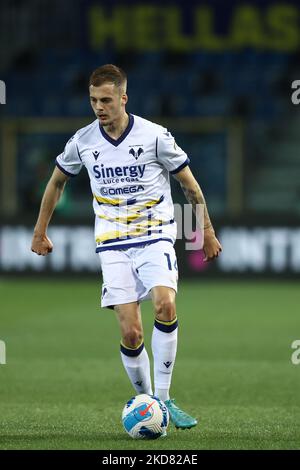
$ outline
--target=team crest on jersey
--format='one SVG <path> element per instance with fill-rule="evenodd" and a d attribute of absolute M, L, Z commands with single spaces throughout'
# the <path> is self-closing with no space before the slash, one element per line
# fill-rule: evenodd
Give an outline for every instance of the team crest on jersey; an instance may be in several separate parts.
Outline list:
<path fill-rule="evenodd" d="M 98 157 L 100 153 L 100 152 L 96 150 L 97 151 L 94 151 L 92 152 L 95 159 L 96 161 Z"/>
<path fill-rule="evenodd" d="M 138 150 L 134 150 L 133 146 L 129 151 L 129 155 L 130 154 L 137 160 L 142 153 L 144 153 L 144 150 L 140 147 L 139 146 Z"/>

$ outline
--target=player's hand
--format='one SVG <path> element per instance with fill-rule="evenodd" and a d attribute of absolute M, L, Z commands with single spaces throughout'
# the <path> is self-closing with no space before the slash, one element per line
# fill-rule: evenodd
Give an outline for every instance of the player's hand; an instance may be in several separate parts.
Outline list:
<path fill-rule="evenodd" d="M 32 241 L 31 250 L 32 251 L 39 255 L 45 256 L 46 255 L 52 252 L 53 248 L 53 245 L 51 241 L 47 236 L 46 234 L 40 234 L 34 233 Z"/>
<path fill-rule="evenodd" d="M 218 254 L 222 251 L 222 247 L 215 235 L 215 233 L 212 227 L 209 228 L 204 230 L 204 239 L 203 250 L 205 255 L 204 262 L 208 262 L 214 259 L 220 255 Z"/>

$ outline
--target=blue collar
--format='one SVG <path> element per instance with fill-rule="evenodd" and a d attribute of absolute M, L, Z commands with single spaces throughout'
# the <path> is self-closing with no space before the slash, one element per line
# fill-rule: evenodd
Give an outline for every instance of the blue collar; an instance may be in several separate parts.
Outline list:
<path fill-rule="evenodd" d="M 127 136 L 130 132 L 132 128 L 134 123 L 134 119 L 133 115 L 129 114 L 129 121 L 127 127 L 124 131 L 122 135 L 117 139 L 114 139 L 109 136 L 104 129 L 102 125 L 101 127 L 99 122 L 99 125 L 100 131 L 103 137 L 110 143 L 115 146 L 118 146 Z"/>

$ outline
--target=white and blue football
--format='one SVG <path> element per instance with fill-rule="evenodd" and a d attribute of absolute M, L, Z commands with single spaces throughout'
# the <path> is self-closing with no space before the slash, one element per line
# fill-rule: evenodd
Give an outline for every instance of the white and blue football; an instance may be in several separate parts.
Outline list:
<path fill-rule="evenodd" d="M 125 406 L 122 413 L 122 423 L 127 433 L 134 439 L 155 439 L 165 435 L 169 422 L 169 413 L 167 408 L 163 401 L 152 395 L 144 394 L 140 394 L 130 399 Z"/>

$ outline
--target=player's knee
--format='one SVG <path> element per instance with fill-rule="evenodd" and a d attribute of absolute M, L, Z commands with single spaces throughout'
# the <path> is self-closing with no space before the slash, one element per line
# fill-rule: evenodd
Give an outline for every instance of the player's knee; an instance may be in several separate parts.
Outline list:
<path fill-rule="evenodd" d="M 166 297 L 162 297 L 162 298 L 158 300 L 155 304 L 155 314 L 157 319 L 163 321 L 172 321 L 176 316 L 176 307 L 175 302 L 172 298 Z"/>
<path fill-rule="evenodd" d="M 129 348 L 133 349 L 136 348 L 142 343 L 143 339 L 143 335 L 141 331 L 137 329 L 131 329 L 131 330 L 123 334 L 122 340 L 123 344 Z"/>

